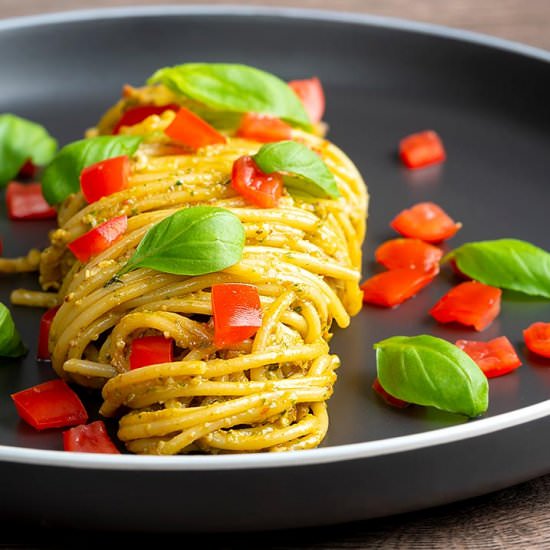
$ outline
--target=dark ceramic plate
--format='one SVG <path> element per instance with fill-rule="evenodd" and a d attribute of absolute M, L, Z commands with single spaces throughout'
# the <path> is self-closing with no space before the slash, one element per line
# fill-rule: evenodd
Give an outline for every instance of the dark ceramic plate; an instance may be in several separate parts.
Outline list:
<path fill-rule="evenodd" d="M 365 307 L 346 331 L 336 331 L 333 346 L 343 362 L 330 406 L 330 430 L 322 448 L 304 452 L 261 455 L 155 457 L 79 455 L 61 452 L 60 432 L 36 433 L 18 419 L 8 394 L 53 377 L 50 367 L 34 362 L 40 312 L 13 306 L 13 315 L 31 351 L 23 361 L 5 362 L 0 369 L 0 505 L 1 516 L 35 523 L 109 529 L 176 531 L 246 530 L 320 525 L 393 514 L 454 501 L 507 486 L 550 472 L 548 437 L 550 426 L 550 371 L 548 363 L 525 354 L 521 330 L 536 320 L 550 320 L 549 302 L 505 293 L 501 315 L 482 335 L 454 327 L 437 326 L 426 311 L 456 280 L 445 271 L 434 285 L 394 311 Z M 326 89 L 329 137 L 349 154 L 367 180 L 372 198 L 364 267 L 366 276 L 376 269 L 372 261 L 374 247 L 393 235 L 387 223 L 400 210 L 420 200 L 434 200 L 465 226 L 450 243 L 514 236 L 549 249 L 550 161 L 550 55 L 531 48 L 451 30 L 363 16 L 304 11 L 214 8 L 155 8 L 77 13 L 0 22 L 0 108 L 41 122 L 63 143 L 79 137 L 119 95 L 122 83 L 140 84 L 158 67 L 188 61 L 240 62 L 264 68 L 287 79 L 319 75 Z M 490 381 L 490 408 L 483 418 L 472 420 L 419 407 L 397 410 L 384 405 L 370 388 L 376 370 L 372 343 L 391 335 L 429 333 L 454 341 L 459 338 L 491 338 L 504 333 L 516 345 L 524 364 L 517 372 Z M 427 128 L 437 129 L 448 149 L 448 161 L 440 167 L 412 172 L 400 167 L 395 148 L 402 135 Z M 6 257 L 46 244 L 49 223 L 10 222 L 1 214 L 0 228 Z M 14 287 L 37 287 L 34 275 L 0 280 L 2 301 Z M 97 407 L 97 398 L 84 394 L 91 411 Z"/>

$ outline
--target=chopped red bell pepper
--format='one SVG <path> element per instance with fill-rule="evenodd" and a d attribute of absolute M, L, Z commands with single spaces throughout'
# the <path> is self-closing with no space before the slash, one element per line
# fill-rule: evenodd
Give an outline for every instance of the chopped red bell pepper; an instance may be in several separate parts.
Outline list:
<path fill-rule="evenodd" d="M 399 144 L 399 154 L 402 161 L 408 168 L 419 168 L 443 162 L 446 158 L 446 154 L 444 146 L 438 134 L 432 130 L 428 130 L 412 134 L 402 139 Z"/>
<path fill-rule="evenodd" d="M 318 77 L 313 77 L 308 79 L 296 80 L 290 81 L 288 84 L 293 90 L 302 102 L 310 118 L 311 122 L 316 123 L 320 122 L 322 120 L 325 110 L 325 96 L 322 84 Z"/>
<path fill-rule="evenodd" d="M 226 143 L 226 138 L 213 127 L 201 118 L 186 108 L 181 106 L 171 124 L 165 130 L 165 134 L 169 136 L 172 140 L 176 141 L 194 149 L 196 149 L 210 145 Z"/>
<path fill-rule="evenodd" d="M 38 347 L 37 352 L 37 359 L 43 361 L 50 359 L 50 355 L 48 343 L 51 324 L 59 308 L 58 306 L 53 308 L 49 309 L 42 315 L 40 323 Z"/>
<path fill-rule="evenodd" d="M 463 340 L 458 340 L 455 345 L 466 352 L 482 370 L 488 378 L 500 376 L 508 373 L 516 369 L 521 366 L 521 362 L 513 346 L 507 337 L 501 336 L 486 342 Z"/>
<path fill-rule="evenodd" d="M 498 288 L 492 287 L 476 281 L 467 281 L 456 286 L 444 295 L 430 310 L 430 314 L 438 321 L 442 323 L 455 322 L 474 327 L 478 331 L 482 331 L 497 317 L 500 311 L 500 303 L 502 291 Z"/>
<path fill-rule="evenodd" d="M 403 408 L 408 407 L 410 403 L 397 398 L 388 393 L 381 385 L 378 378 L 375 379 L 372 385 L 373 390 L 380 395 L 385 402 L 395 407 L 399 408 Z"/>
<path fill-rule="evenodd" d="M 266 174 L 259 168 L 252 157 L 248 156 L 244 156 L 237 159 L 233 164 L 231 184 L 235 190 L 251 203 L 264 208 L 272 208 L 277 206 L 279 198 L 282 196 L 283 186 L 283 180 L 282 175 L 278 173 Z"/>
<path fill-rule="evenodd" d="M 247 113 L 242 118 L 239 126 L 236 132 L 237 137 L 249 139 L 264 143 L 281 141 L 291 139 L 292 135 L 292 128 L 280 119 L 273 116 L 253 113 Z"/>
<path fill-rule="evenodd" d="M 130 170 L 130 163 L 128 155 L 124 155 L 106 159 L 91 165 L 83 169 L 80 175 L 80 183 L 83 195 L 88 203 L 94 202 L 105 196 L 118 192 L 127 187 Z"/>
<path fill-rule="evenodd" d="M 391 221 L 390 226 L 399 233 L 406 237 L 419 239 L 431 243 L 436 243 L 451 238 L 462 227 L 461 223 L 454 222 L 439 206 L 431 202 L 422 202 L 402 211 Z"/>
<path fill-rule="evenodd" d="M 87 424 L 83 424 L 63 431 L 63 445 L 65 451 L 91 453 L 114 454 L 120 454 L 120 452 L 111 439 L 102 420 L 98 420 Z"/>
<path fill-rule="evenodd" d="M 120 130 L 123 126 L 132 126 L 141 122 L 152 115 L 160 115 L 167 110 L 179 111 L 179 106 L 174 104 L 169 104 L 161 106 L 151 105 L 144 105 L 128 108 L 123 114 L 113 129 L 113 134 L 118 134 Z"/>
<path fill-rule="evenodd" d="M 211 291 L 211 297 L 214 326 L 214 342 L 217 347 L 223 347 L 238 343 L 253 336 L 261 326 L 262 316 L 259 294 L 256 286 L 242 283 L 213 284 Z"/>
<path fill-rule="evenodd" d="M 131 342 L 130 355 L 129 359 L 131 370 L 150 365 L 171 362 L 173 361 L 173 339 L 162 336 L 144 336 L 146 337 L 136 338 Z"/>
<path fill-rule="evenodd" d="M 387 241 L 378 247 L 375 252 L 375 260 L 389 269 L 403 268 L 416 269 L 422 269 L 426 271 L 431 271 L 434 266 L 438 266 L 443 253 L 442 250 L 421 240 L 408 238 L 398 238 Z"/>
<path fill-rule="evenodd" d="M 393 307 L 398 305 L 415 295 L 435 278 L 439 271 L 437 264 L 429 272 L 422 269 L 397 268 L 377 274 L 363 282 L 360 286 L 363 292 L 363 302 L 384 307 Z"/>
<path fill-rule="evenodd" d="M 37 166 L 29 159 L 23 165 L 20 169 L 18 173 L 18 177 L 21 178 L 33 178 L 36 174 L 37 170 Z"/>
<path fill-rule="evenodd" d="M 40 183 L 21 183 L 13 181 L 8 184 L 6 192 L 6 200 L 8 215 L 11 220 L 26 220 L 55 219 L 57 215 L 55 208 L 49 205 L 44 198 L 42 192 L 42 188 Z"/>
<path fill-rule="evenodd" d="M 126 232 L 128 223 L 127 216 L 123 215 L 111 219 L 99 225 L 71 242 L 67 245 L 79 261 L 83 263 L 88 261 L 91 257 L 100 253 L 108 248 L 121 237 Z"/>
<path fill-rule="evenodd" d="M 527 347 L 531 352 L 544 357 L 550 358 L 550 323 L 544 322 L 535 322 L 523 331 L 524 340 Z"/>
<path fill-rule="evenodd" d="M 11 395 L 20 417 L 29 424 L 38 430 L 71 426 L 86 423 L 88 415 L 82 403 L 76 393 L 70 388 L 66 382 L 60 379 L 56 379 L 39 384 Z"/>

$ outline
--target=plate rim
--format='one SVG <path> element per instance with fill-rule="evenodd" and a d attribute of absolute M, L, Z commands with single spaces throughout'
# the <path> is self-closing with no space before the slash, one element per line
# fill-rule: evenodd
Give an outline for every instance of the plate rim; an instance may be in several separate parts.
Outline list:
<path fill-rule="evenodd" d="M 428 447 L 447 444 L 485 435 L 538 420 L 550 415 L 550 399 L 487 418 L 475 419 L 462 424 L 401 436 L 293 452 L 216 455 L 179 455 L 175 456 L 111 455 L 91 453 L 68 453 L 64 451 L 0 445 L 0 461 L 31 465 L 107 470 L 160 471 L 238 470 L 242 469 L 302 466 L 369 458 L 411 451 Z M 119 19 L 132 17 L 199 16 L 258 16 L 313 20 L 399 30 L 475 44 L 516 54 L 550 63 L 550 51 L 518 42 L 463 29 L 387 16 L 381 16 L 358 12 L 303 8 L 232 5 L 162 5 L 134 6 L 56 11 L 51 13 L 13 17 L 0 20 L 0 32 L 54 24 L 61 24 L 102 19 Z"/>

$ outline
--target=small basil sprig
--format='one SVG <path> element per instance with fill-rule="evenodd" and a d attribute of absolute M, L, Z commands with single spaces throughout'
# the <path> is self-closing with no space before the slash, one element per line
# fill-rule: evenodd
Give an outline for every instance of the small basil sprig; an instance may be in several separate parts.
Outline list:
<path fill-rule="evenodd" d="M 25 355 L 27 351 L 21 340 L 19 333 L 16 328 L 11 314 L 8 308 L 2 303 L 0 303 L 0 356 L 5 357 L 19 357 Z"/>
<path fill-rule="evenodd" d="M 335 178 L 321 158 L 304 144 L 294 141 L 281 141 L 263 145 L 253 158 L 260 169 L 267 174 L 278 172 L 282 173 L 285 185 L 291 194 L 301 197 L 336 198 L 340 196 Z"/>
<path fill-rule="evenodd" d="M 476 364 L 466 353 L 456 346 L 444 340 L 428 335 L 420 335 L 411 337 L 401 336 L 391 337 L 375 344 L 377 363 L 378 379 L 383 388 L 391 395 L 405 401 L 416 404 L 430 406 L 450 412 L 459 413 L 472 417 L 477 416 L 486 411 L 488 406 L 488 385 L 487 378 Z"/>
<path fill-rule="evenodd" d="M 116 276 L 117 278 L 123 274 L 140 267 L 146 267 L 167 273 L 192 276 L 210 273 L 222 270 L 235 264 L 241 259 L 245 238 L 244 228 L 238 217 L 226 209 L 215 207 L 197 206 L 180 210 L 151 227 L 147 232 L 131 258 Z"/>
<path fill-rule="evenodd" d="M 77 192 L 80 188 L 79 178 L 82 170 L 88 166 L 106 159 L 123 155 L 132 155 L 137 149 L 143 138 L 139 136 L 116 135 L 118 136 L 101 136 L 75 141 L 62 148 L 44 170 L 42 181 L 42 192 L 48 203 L 52 205 L 60 203 L 71 194 Z"/>
<path fill-rule="evenodd" d="M 243 64 L 203 63 L 191 63 L 159 69 L 148 80 L 148 84 L 162 83 L 176 93 L 198 102 L 214 110 L 241 113 L 252 112 L 272 115 L 283 119 L 307 129 L 311 129 L 311 122 L 303 105 L 291 88 L 284 81 L 269 73 Z"/>
<path fill-rule="evenodd" d="M 511 239 L 494 240 L 466 243 L 451 252 L 443 258 L 442 262 L 454 259 L 459 270 L 471 278 L 491 286 L 518 291 L 530 295 L 550 298 L 550 254 L 544 250 L 530 243 L 521 240 Z"/>
<path fill-rule="evenodd" d="M 3 186 L 17 175 L 22 166 L 30 159 L 35 165 L 40 166 L 47 164 L 54 156 L 57 149 L 57 141 L 51 137 L 44 127 L 36 123 L 9 113 L 0 114 L 0 186 Z"/>

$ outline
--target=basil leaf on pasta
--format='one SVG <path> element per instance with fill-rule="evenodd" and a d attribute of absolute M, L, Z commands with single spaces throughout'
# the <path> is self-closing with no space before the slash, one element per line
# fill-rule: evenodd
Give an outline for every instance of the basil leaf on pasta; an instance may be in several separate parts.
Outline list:
<path fill-rule="evenodd" d="M 478 416 L 488 409 L 488 385 L 487 378 L 473 360 L 461 349 L 445 340 L 428 335 L 419 335 L 410 337 L 404 336 L 391 337 L 375 344 L 377 363 L 377 375 L 380 383 L 385 390 L 394 397 L 415 404 L 430 406 L 450 412 L 463 414 L 472 417 Z"/>
<path fill-rule="evenodd" d="M 10 310 L 2 303 L 0 303 L 0 356 L 5 357 L 19 357 L 25 355 L 27 351 L 21 340 L 20 336 L 16 328 Z"/>
<path fill-rule="evenodd" d="M 459 270 L 468 276 L 482 283 L 496 287 L 518 291 L 530 295 L 550 298 L 550 253 L 530 243 L 521 240 L 511 239 L 494 240 L 467 243 L 450 252 L 442 261 L 454 259 Z"/>
<path fill-rule="evenodd" d="M 163 68 L 155 72 L 148 80 L 149 84 L 162 83 L 176 93 L 186 96 L 214 110 L 241 113 L 252 112 L 272 115 L 308 129 L 312 128 L 308 114 L 295 93 L 284 81 L 267 72 L 243 64 L 207 63 L 190 63 L 177 66 Z"/>
<path fill-rule="evenodd" d="M 80 188 L 79 176 L 82 170 L 86 167 L 106 159 L 122 155 L 132 155 L 137 149 L 143 138 L 139 136 L 116 135 L 118 136 L 101 136 L 75 141 L 62 148 L 44 170 L 42 181 L 42 188 L 43 194 L 48 203 L 52 205 L 60 203 L 71 194 L 77 192 Z"/>
<path fill-rule="evenodd" d="M 306 145 L 293 141 L 281 141 L 263 145 L 253 159 L 263 172 L 269 174 L 275 172 L 282 172 L 285 185 L 291 194 L 304 197 L 329 198 L 336 198 L 340 196 L 336 181 L 334 177 L 323 160 Z"/>
<path fill-rule="evenodd" d="M 121 275 L 139 267 L 146 267 L 163 272 L 184 275 L 200 275 L 222 270 L 235 264 L 241 259 L 245 237 L 244 228 L 238 217 L 226 209 L 215 207 L 197 206 L 180 210 L 156 224 L 148 230 L 132 257 L 117 275 Z"/>
<path fill-rule="evenodd" d="M 3 186 L 15 177 L 23 165 L 30 159 L 34 164 L 39 166 L 47 164 L 54 156 L 57 149 L 57 141 L 51 137 L 44 127 L 36 123 L 9 113 L 0 114 L 0 186 Z"/>

